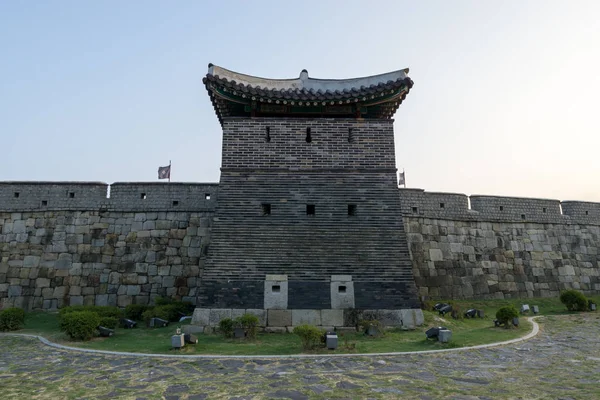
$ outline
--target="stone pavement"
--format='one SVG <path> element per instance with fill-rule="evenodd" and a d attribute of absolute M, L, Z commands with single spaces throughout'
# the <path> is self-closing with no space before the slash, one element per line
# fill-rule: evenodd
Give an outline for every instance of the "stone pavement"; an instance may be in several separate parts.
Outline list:
<path fill-rule="evenodd" d="M 485 399 L 508 398 L 535 399 L 600 399 L 600 313 L 587 313 L 579 315 L 547 317 L 540 319 L 541 331 L 538 336 L 526 342 L 494 348 L 452 352 L 448 353 L 366 357 L 244 360 L 234 359 L 179 360 L 125 356 L 95 355 L 59 350 L 46 346 L 34 339 L 11 336 L 0 336 L 0 398 L 103 399 L 121 398 L 142 399 L 306 399 L 310 398 L 383 399 L 405 398 L 414 399 Z"/>

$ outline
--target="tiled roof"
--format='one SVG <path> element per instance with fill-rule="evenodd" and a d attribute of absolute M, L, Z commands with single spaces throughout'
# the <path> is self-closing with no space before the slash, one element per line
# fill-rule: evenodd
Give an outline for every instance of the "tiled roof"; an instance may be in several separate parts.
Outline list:
<path fill-rule="evenodd" d="M 268 110 L 273 113 L 279 112 L 283 114 L 302 113 L 302 107 L 321 107 L 324 114 L 354 115 L 361 116 L 364 112 L 368 118 L 390 118 L 413 85 L 412 80 L 407 76 L 408 68 L 383 74 L 359 78 L 337 80 L 331 79 L 318 79 L 310 78 L 304 69 L 296 79 L 268 79 L 238 73 L 210 64 L 209 71 L 203 80 L 209 93 L 219 120 L 228 115 L 240 115 L 240 105 L 250 106 L 243 109 L 249 114 L 253 111 L 264 114 Z M 377 106 L 370 115 L 364 109 Z M 293 106 L 294 112 L 290 111 Z"/>

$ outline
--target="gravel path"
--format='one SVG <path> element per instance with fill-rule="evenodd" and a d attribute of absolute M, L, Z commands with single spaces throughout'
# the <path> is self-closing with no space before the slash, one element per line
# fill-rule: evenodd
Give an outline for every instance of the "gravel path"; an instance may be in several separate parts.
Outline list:
<path fill-rule="evenodd" d="M 538 320 L 542 326 L 540 334 L 529 341 L 500 347 L 446 353 L 336 358 L 272 359 L 239 360 L 233 359 L 180 360 L 126 356 L 97 355 L 59 350 L 46 346 L 35 339 L 0 335 L 0 398 L 102 399 L 119 398 L 144 399 L 261 399 L 267 398 L 296 399 L 320 398 L 379 399 L 409 398 L 414 399 L 494 399 L 498 398 L 549 399 L 600 399 L 600 313 L 587 313 L 580 315 L 549 317 Z"/>

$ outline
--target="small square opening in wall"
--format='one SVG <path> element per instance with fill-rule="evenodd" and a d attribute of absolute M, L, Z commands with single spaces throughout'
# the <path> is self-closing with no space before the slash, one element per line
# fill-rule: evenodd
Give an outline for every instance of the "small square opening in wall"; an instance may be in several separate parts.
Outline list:
<path fill-rule="evenodd" d="M 280 293 L 281 289 L 280 285 L 273 285 L 272 288 L 272 293 Z"/>
<path fill-rule="evenodd" d="M 14 192 L 14 198 L 19 198 L 20 194 L 19 192 Z"/>
<path fill-rule="evenodd" d="M 175 200 L 173 202 L 172 200 L 172 204 L 173 206 L 177 206 L 179 205 L 179 201 Z"/>
<path fill-rule="evenodd" d="M 346 293 L 346 286 L 338 286 L 338 293 Z"/>
<path fill-rule="evenodd" d="M 68 196 L 69 198 L 73 198 L 75 197 L 75 193 L 73 192 L 69 192 Z"/>
<path fill-rule="evenodd" d="M 306 207 L 306 214 L 309 215 L 315 215 L 316 210 L 315 205 L 311 204 L 308 204 Z"/>
<path fill-rule="evenodd" d="M 211 194 L 209 193 L 205 193 L 205 200 L 210 200 L 211 198 Z"/>
<path fill-rule="evenodd" d="M 586 209 L 585 214 L 586 215 L 590 214 L 589 213 Z"/>
<path fill-rule="evenodd" d="M 418 212 L 418 207 L 412 207 L 412 212 L 415 214 L 419 213 Z"/>
<path fill-rule="evenodd" d="M 263 203 L 262 205 L 261 203 L 262 213 L 264 215 L 270 215 L 271 213 L 271 204 L 269 204 Z"/>
<path fill-rule="evenodd" d="M 48 205 L 48 201 L 46 200 L 42 200 L 41 203 L 42 206 L 46 206 Z"/>
<path fill-rule="evenodd" d="M 445 208 L 445 203 L 441 202 L 443 203 L 440 203 L 440 208 L 443 209 Z"/>
<path fill-rule="evenodd" d="M 349 204 L 348 207 L 348 216 L 355 216 L 357 211 L 357 205 L 353 204 Z"/>
<path fill-rule="evenodd" d="M 140 195 L 140 199 L 146 199 L 147 197 L 146 193 L 141 193 Z"/>
<path fill-rule="evenodd" d="M 504 207 L 503 206 L 499 206 L 499 210 L 502 211 L 504 210 Z"/>
<path fill-rule="evenodd" d="M 521 214 L 521 219 L 525 220 L 526 218 L 525 214 Z"/>

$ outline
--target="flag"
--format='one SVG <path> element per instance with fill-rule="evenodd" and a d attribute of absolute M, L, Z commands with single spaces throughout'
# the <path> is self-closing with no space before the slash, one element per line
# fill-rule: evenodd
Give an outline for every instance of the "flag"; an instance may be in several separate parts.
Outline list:
<path fill-rule="evenodd" d="M 399 185 L 405 185 L 405 173 L 403 170 L 403 172 L 399 174 Z"/>
<path fill-rule="evenodd" d="M 170 179 L 171 165 L 167 166 L 158 168 L 158 179 Z"/>

